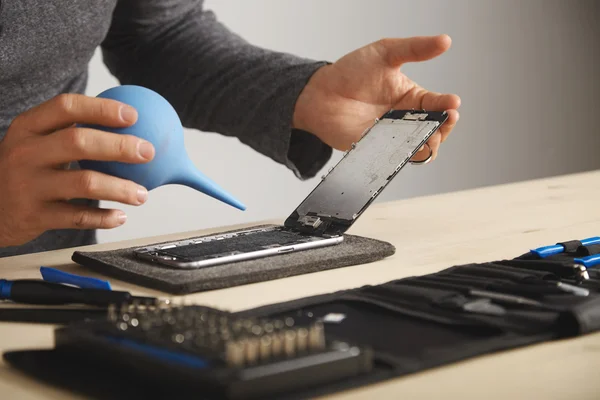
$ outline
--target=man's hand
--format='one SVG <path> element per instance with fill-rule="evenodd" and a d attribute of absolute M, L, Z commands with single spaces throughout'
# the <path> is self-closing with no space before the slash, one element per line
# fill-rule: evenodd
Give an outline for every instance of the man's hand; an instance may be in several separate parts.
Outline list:
<path fill-rule="evenodd" d="M 447 35 L 430 37 L 418 37 L 403 39 L 384 39 L 349 53 L 334 63 L 320 68 L 311 78 L 299 97 L 296 106 L 293 119 L 293 127 L 313 133 L 325 143 L 339 150 L 348 150 L 353 142 L 358 141 L 362 133 L 373 124 L 375 119 L 391 109 L 422 109 L 448 112 L 448 121 L 427 141 L 433 152 L 432 160 L 437 157 L 439 146 L 447 137 L 459 119 L 460 98 L 456 95 L 431 92 L 421 87 L 400 72 L 400 67 L 407 62 L 417 62 L 429 60 L 442 54 L 450 47 L 451 41 Z M 417 154 L 413 160 L 420 160 Z"/>
<path fill-rule="evenodd" d="M 0 145 L 0 247 L 19 245 L 32 240 L 47 230 L 58 229 L 102 229 L 118 227 L 125 222 L 126 216 L 123 211 L 83 207 L 70 204 L 66 200 L 78 198 L 112 201 L 133 205 L 143 204 L 147 197 L 147 190 L 133 182 L 87 170 L 67 170 L 63 167 L 70 162 L 81 160 L 119 161 L 126 163 L 146 163 L 154 157 L 154 149 L 151 144 L 133 136 L 115 134 L 92 129 L 78 128 L 74 124 L 91 124 L 110 127 L 125 127 L 133 124 L 137 119 L 137 112 L 127 105 L 111 100 L 70 94 L 58 96 L 20 115 L 13 121 Z"/>

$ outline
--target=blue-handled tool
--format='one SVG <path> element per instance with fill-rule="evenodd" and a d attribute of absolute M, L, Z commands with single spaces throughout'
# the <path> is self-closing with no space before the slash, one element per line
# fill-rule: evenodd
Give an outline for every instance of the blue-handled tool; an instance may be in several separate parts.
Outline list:
<path fill-rule="evenodd" d="M 40 268 L 40 272 L 44 281 L 55 283 L 71 285 L 79 287 L 83 289 L 96 289 L 111 290 L 110 282 L 95 278 L 72 274 L 56 269 L 42 266 Z"/>
<path fill-rule="evenodd" d="M 592 255 L 580 258 L 575 258 L 574 261 L 575 264 L 582 265 L 587 268 L 590 268 L 595 266 L 600 265 L 600 254 L 596 254 Z"/>
<path fill-rule="evenodd" d="M 98 289 L 79 288 L 40 280 L 29 280 L 25 279 L 10 281 L 11 280 L 0 279 L 0 300 L 8 300 L 16 303 L 50 305 L 83 304 L 103 307 L 107 307 L 112 304 L 120 304 L 131 301 L 139 301 L 145 303 L 157 303 L 157 298 L 147 297 L 132 296 L 129 292 Z"/>
<path fill-rule="evenodd" d="M 559 244 L 554 244 L 556 245 L 545 246 L 530 250 L 532 251 L 530 252 L 536 254 L 539 258 L 544 258 L 564 252 L 564 246 Z M 596 244 L 600 244 L 600 237 L 591 237 L 580 241 L 583 246 L 587 246 Z"/>

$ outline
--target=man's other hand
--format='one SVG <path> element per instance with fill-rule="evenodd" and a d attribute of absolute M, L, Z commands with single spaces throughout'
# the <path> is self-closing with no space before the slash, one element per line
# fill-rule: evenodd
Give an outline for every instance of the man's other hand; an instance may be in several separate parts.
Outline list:
<path fill-rule="evenodd" d="M 362 133 L 373 124 L 375 120 L 391 109 L 422 109 L 434 111 L 448 111 L 448 120 L 428 141 L 433 153 L 432 161 L 437 157 L 440 145 L 448 136 L 458 121 L 459 115 L 460 98 L 454 94 L 441 94 L 424 89 L 401 72 L 400 68 L 403 64 L 411 62 L 422 62 L 437 57 L 449 49 L 452 40 L 446 35 L 429 37 L 418 37 L 381 40 L 349 53 L 334 63 L 320 68 L 311 78 L 298 99 L 293 118 L 293 127 L 313 133 L 325 143 L 339 150 L 348 150 L 353 143 L 359 140 Z M 412 160 L 419 161 L 419 153 Z"/>

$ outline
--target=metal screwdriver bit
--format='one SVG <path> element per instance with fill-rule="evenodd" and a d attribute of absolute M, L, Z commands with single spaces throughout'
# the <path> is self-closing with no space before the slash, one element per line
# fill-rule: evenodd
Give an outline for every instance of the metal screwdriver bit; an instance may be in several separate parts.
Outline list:
<path fill-rule="evenodd" d="M 183 343 L 185 339 L 184 335 L 180 333 L 176 333 L 178 334 L 174 334 L 172 338 L 172 341 L 179 344 Z"/>
<path fill-rule="evenodd" d="M 260 342 L 260 352 L 259 350 L 261 362 L 262 361 L 267 361 L 269 360 L 271 356 L 272 344 L 272 340 L 271 336 L 267 335 L 261 337 Z"/>
<path fill-rule="evenodd" d="M 247 319 L 242 322 L 244 329 L 248 332 L 250 332 L 252 327 L 254 324 L 252 320 L 248 319 Z"/>
<path fill-rule="evenodd" d="M 208 314 L 204 312 L 203 311 L 200 315 L 200 320 L 202 323 L 206 323 L 208 320 Z"/>
<path fill-rule="evenodd" d="M 151 322 L 147 320 L 143 320 L 140 326 L 143 331 L 147 331 L 151 329 L 153 326 Z"/>
<path fill-rule="evenodd" d="M 264 324 L 263 328 L 265 332 L 270 334 L 271 333 L 274 331 L 274 327 L 272 323 L 268 322 Z"/>
<path fill-rule="evenodd" d="M 226 349 L 226 357 L 227 363 L 231 366 L 240 367 L 244 365 L 244 346 L 241 342 L 237 341 L 227 342 Z"/>
<path fill-rule="evenodd" d="M 322 322 L 318 321 L 318 322 L 314 323 L 309 330 L 309 346 L 311 350 L 322 350 L 325 346 L 324 328 Z"/>
<path fill-rule="evenodd" d="M 243 326 L 241 321 L 237 320 L 235 320 L 231 325 L 231 330 L 235 333 L 237 334 L 238 333 L 241 331 L 242 327 Z"/>
<path fill-rule="evenodd" d="M 257 335 L 257 336 L 262 334 L 263 330 L 261 326 L 259 325 L 253 325 L 251 329 L 252 334 Z"/>
<path fill-rule="evenodd" d="M 190 329 L 189 329 L 184 332 L 184 336 L 186 341 L 192 341 L 194 339 L 195 335 L 194 331 Z"/>
<path fill-rule="evenodd" d="M 284 352 L 287 357 L 292 357 L 295 355 L 296 349 L 296 333 L 295 331 L 290 329 L 291 330 L 286 330 L 284 336 L 284 342 L 283 346 L 284 348 Z"/>
<path fill-rule="evenodd" d="M 108 306 L 107 313 L 109 321 L 114 322 L 118 321 L 117 320 L 117 312 L 115 304 L 111 304 Z"/>
<path fill-rule="evenodd" d="M 272 356 L 277 357 L 281 356 L 283 352 L 283 344 L 284 340 L 283 336 L 284 336 L 282 332 L 275 332 L 272 336 L 271 334 L 272 341 L 272 345 L 271 352 Z"/>
<path fill-rule="evenodd" d="M 300 352 L 304 352 L 307 350 L 308 346 L 308 336 L 309 334 L 307 329 L 305 328 L 299 328 L 297 331 L 297 351 Z"/>
<path fill-rule="evenodd" d="M 250 364 L 254 364 L 258 361 L 259 357 L 260 341 L 258 338 L 253 337 L 248 339 L 246 343 L 246 349 L 245 353 L 246 363 Z"/>

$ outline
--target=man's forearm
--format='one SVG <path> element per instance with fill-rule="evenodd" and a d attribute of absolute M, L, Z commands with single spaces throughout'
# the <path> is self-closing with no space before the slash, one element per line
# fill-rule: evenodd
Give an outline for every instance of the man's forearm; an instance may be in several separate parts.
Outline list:
<path fill-rule="evenodd" d="M 201 1 L 179 0 L 162 1 L 150 0 L 120 1 L 116 8 L 112 27 L 102 46 L 105 63 L 122 84 L 136 84 L 150 88 L 160 93 L 175 107 L 186 127 L 237 137 L 242 142 L 295 171 L 300 178 L 313 177 L 331 156 L 331 149 L 311 134 L 293 130 L 292 121 L 297 98 L 314 72 L 325 63 L 304 59 L 288 54 L 270 51 L 251 45 L 219 23 L 211 12 L 203 10 Z"/>

